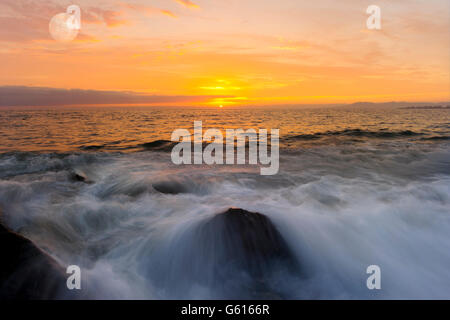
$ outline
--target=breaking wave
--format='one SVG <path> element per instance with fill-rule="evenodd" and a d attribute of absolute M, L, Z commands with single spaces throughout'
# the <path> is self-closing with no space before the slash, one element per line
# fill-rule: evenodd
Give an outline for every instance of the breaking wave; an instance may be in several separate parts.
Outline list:
<path fill-rule="evenodd" d="M 281 153 L 280 173 L 274 176 L 260 176 L 258 166 L 176 166 L 171 164 L 168 152 L 153 151 L 128 153 L 89 152 L 58 154 L 28 153 L 9 153 L 0 155 L 0 203 L 6 224 L 32 240 L 64 265 L 79 264 L 86 276 L 83 285 L 94 298 L 148 298 L 152 299 L 197 298 L 337 299 L 346 298 L 450 298 L 450 216 L 448 210 L 450 203 L 450 151 L 448 143 L 417 144 L 392 140 L 383 144 L 327 146 L 308 149 L 287 150 Z M 232 207 L 241 208 L 264 215 L 268 219 L 251 217 L 244 224 L 273 225 L 274 241 L 282 244 L 268 252 L 279 259 L 272 262 L 262 260 L 261 270 L 248 260 L 248 252 L 235 244 L 241 241 L 254 246 L 254 236 L 264 243 L 264 233 L 249 234 L 249 238 L 237 238 L 242 231 L 217 215 Z M 366 267 L 373 264 L 379 265 L 382 271 L 382 291 L 369 291 L 366 286 Z M 149 145 L 153 148 L 165 147 L 166 141 Z M 339 134 L 361 134 L 347 131 Z M 411 136 L 415 133 L 396 133 Z"/>
<path fill-rule="evenodd" d="M 374 139 L 383 140 L 393 140 L 409 138 L 417 138 L 411 141 L 427 141 L 431 142 L 436 141 L 448 140 L 450 137 L 445 135 L 438 136 L 427 133 L 414 132 L 410 130 L 394 131 L 384 130 L 372 131 L 360 129 L 345 129 L 345 130 L 318 132 L 310 134 L 291 134 L 280 137 L 280 147 L 289 149 L 298 147 L 290 143 L 300 141 L 318 142 L 322 139 L 324 143 L 329 143 L 328 139 L 333 139 L 333 142 L 338 142 L 346 143 L 348 139 L 353 139 L 350 141 L 354 143 L 361 142 L 366 142 Z M 159 140 L 150 141 L 145 143 L 121 145 L 122 141 L 118 141 L 101 145 L 83 145 L 78 148 L 82 151 L 126 152 L 143 151 L 157 151 L 170 152 L 177 143 L 167 140 Z M 257 134 L 253 139 L 257 142 L 260 140 Z M 209 143 L 204 142 L 203 148 Z M 270 147 L 270 135 L 268 141 Z M 248 140 L 245 145 L 248 147 Z"/>
<path fill-rule="evenodd" d="M 410 130 L 396 131 L 390 131 L 386 129 L 385 130 L 371 131 L 360 129 L 344 129 L 346 130 L 334 131 L 318 132 L 313 134 L 309 134 L 291 135 L 285 139 L 292 140 L 310 140 L 319 139 L 325 137 L 337 137 L 341 136 L 354 137 L 375 138 L 384 139 L 419 136 L 424 135 L 423 133 L 414 132 Z"/>

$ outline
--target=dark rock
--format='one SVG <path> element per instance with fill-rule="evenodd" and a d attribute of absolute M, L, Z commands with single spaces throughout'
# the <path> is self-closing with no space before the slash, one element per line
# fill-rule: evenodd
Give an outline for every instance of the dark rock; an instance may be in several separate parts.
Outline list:
<path fill-rule="evenodd" d="M 92 184 L 94 182 L 90 180 L 89 179 L 85 174 L 73 172 L 69 174 L 69 178 L 71 181 L 78 182 L 83 182 L 88 184 Z"/>
<path fill-rule="evenodd" d="M 278 279 L 286 279 L 301 276 L 301 269 L 293 252 L 269 218 L 262 214 L 235 208 L 231 208 L 224 212 L 217 214 L 179 232 L 172 242 L 162 248 L 157 259 L 152 257 L 151 261 L 143 259 L 143 267 L 154 285 L 160 288 L 170 297 L 182 299 L 186 298 L 186 293 L 196 287 L 212 289 L 215 296 L 204 296 L 210 299 L 277 299 L 289 296 L 286 292 L 286 286 L 282 286 Z"/>
<path fill-rule="evenodd" d="M 230 262 L 254 276 L 261 277 L 270 267 L 274 262 L 281 262 L 290 268 L 296 264 L 294 256 L 280 233 L 268 218 L 263 214 L 252 212 L 237 208 L 231 208 L 223 213 L 216 215 L 206 222 L 200 227 L 199 232 L 202 233 L 218 246 L 220 242 L 223 247 L 224 256 L 230 264 Z"/>
<path fill-rule="evenodd" d="M 0 299 L 17 300 L 66 299 L 74 299 L 76 293 L 67 289 L 66 284 L 66 277 L 65 270 L 53 259 L 48 255 L 42 251 L 29 240 L 9 230 L 0 223 L 0 253 L 2 257 L 0 267 Z"/>
<path fill-rule="evenodd" d="M 157 191 L 161 193 L 168 194 L 174 194 L 187 193 L 188 189 L 182 184 L 178 182 L 174 181 L 161 181 L 163 182 L 158 182 L 153 184 L 153 188 Z"/>
<path fill-rule="evenodd" d="M 85 182 L 86 180 L 86 178 L 78 174 L 74 173 L 73 172 L 70 176 L 70 178 L 72 181 Z"/>

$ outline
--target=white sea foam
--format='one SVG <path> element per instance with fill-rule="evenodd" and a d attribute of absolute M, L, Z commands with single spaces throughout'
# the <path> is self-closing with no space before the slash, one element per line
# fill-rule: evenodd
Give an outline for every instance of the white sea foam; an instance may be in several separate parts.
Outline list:
<path fill-rule="evenodd" d="M 197 242 L 193 241 L 198 223 L 230 207 L 237 207 L 268 215 L 299 261 L 298 274 L 281 271 L 273 272 L 267 288 L 286 298 L 450 298 L 450 152 L 447 144 L 431 145 L 397 144 L 326 147 L 281 152 L 280 174 L 273 176 L 261 177 L 257 166 L 173 166 L 167 153 L 147 152 L 124 154 L 101 153 L 62 155 L 1 155 L 0 205 L 5 213 L 4 219 L 10 227 L 30 238 L 65 265 L 79 264 L 85 275 L 83 285 L 97 298 L 239 298 L 252 297 L 251 292 L 245 292 L 246 274 L 233 273 L 227 284 L 214 284 L 214 274 L 208 274 L 210 266 L 197 264 L 192 259 L 203 257 L 206 262 L 212 252 L 199 250 Z M 382 290 L 369 291 L 366 286 L 366 267 L 373 264 L 381 266 Z M 71 181 L 69 175 L 74 172 L 87 177 L 94 183 Z M 203 271 L 206 281 L 188 276 Z M 165 188 L 163 194 L 152 186 L 160 184 Z"/>

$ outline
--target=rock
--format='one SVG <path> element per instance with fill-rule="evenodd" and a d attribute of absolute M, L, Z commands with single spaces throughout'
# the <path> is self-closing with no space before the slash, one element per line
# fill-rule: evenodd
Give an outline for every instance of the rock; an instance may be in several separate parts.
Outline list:
<path fill-rule="evenodd" d="M 199 232 L 202 233 L 218 246 L 223 246 L 224 257 L 230 264 L 230 261 L 241 269 L 245 270 L 250 274 L 257 277 L 263 277 L 273 263 L 281 263 L 290 268 L 296 264 L 294 256 L 282 236 L 270 220 L 263 214 L 252 212 L 237 208 L 231 208 L 226 211 L 216 215 L 204 223 L 200 228 Z"/>
<path fill-rule="evenodd" d="M 161 289 L 169 298 L 184 299 L 194 290 L 199 289 L 193 297 L 203 299 L 279 299 L 289 296 L 283 281 L 292 277 L 302 276 L 300 265 L 283 237 L 268 217 L 262 214 L 235 208 L 231 208 L 223 212 L 191 225 L 182 230 L 178 230 L 172 241 L 157 249 L 156 255 L 142 261 L 143 272 L 151 279 L 151 284 Z"/>
<path fill-rule="evenodd" d="M 155 190 L 161 193 L 166 194 L 174 194 L 172 195 L 183 193 L 188 193 L 188 191 L 186 187 L 182 184 L 178 182 L 174 181 L 163 181 L 161 182 L 157 182 L 152 185 Z"/>
<path fill-rule="evenodd" d="M 72 181 L 85 182 L 86 180 L 86 178 L 78 174 L 74 173 L 73 172 L 70 176 L 70 178 Z"/>
<path fill-rule="evenodd" d="M 95 183 L 89 179 L 86 175 L 81 173 L 71 172 L 69 175 L 69 179 L 74 182 L 83 182 L 87 184 L 90 184 Z"/>
<path fill-rule="evenodd" d="M 76 293 L 67 289 L 66 284 L 66 277 L 65 270 L 52 258 L 41 250 L 30 241 L 22 236 L 11 231 L 0 223 L 0 253 L 2 257 L 0 267 L 0 299 L 17 300 L 27 300 L 58 299 L 65 298 L 72 299 L 76 298 Z"/>

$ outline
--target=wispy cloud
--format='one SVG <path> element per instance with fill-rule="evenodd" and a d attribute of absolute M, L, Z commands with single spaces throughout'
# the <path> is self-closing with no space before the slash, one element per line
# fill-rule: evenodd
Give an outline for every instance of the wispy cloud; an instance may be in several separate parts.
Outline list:
<path fill-rule="evenodd" d="M 162 14 L 168 16 L 172 18 L 177 18 L 177 15 L 173 12 L 169 10 L 165 9 L 156 8 L 156 7 L 138 4 L 125 3 L 121 5 L 124 7 L 124 8 L 147 14 L 148 15 Z"/>
<path fill-rule="evenodd" d="M 186 7 L 191 8 L 199 8 L 199 5 L 196 4 L 189 0 L 174 0 L 178 3 Z"/>
<path fill-rule="evenodd" d="M 0 3 L 0 11 L 12 12 L 8 15 L 0 15 L 0 41 L 22 42 L 37 39 L 44 39 L 49 38 L 48 31 L 48 24 L 52 16 L 59 12 L 64 12 L 64 7 L 53 2 L 37 2 L 32 5 L 27 1 L 19 0 L 2 0 Z"/>
<path fill-rule="evenodd" d="M 160 10 L 161 13 L 165 15 L 173 18 L 177 18 L 176 14 L 169 10 Z"/>
<path fill-rule="evenodd" d="M 94 7 L 92 8 L 87 8 L 82 10 L 83 23 L 105 23 L 109 27 L 114 27 L 126 24 L 129 22 L 126 19 L 122 18 L 122 11 L 117 11 L 99 8 Z"/>
<path fill-rule="evenodd" d="M 55 15 L 66 11 L 66 7 L 55 1 L 34 1 L 30 5 L 30 1 L 22 0 L 2 0 L 0 4 L 0 12 L 6 10 L 12 13 L 8 15 L 0 15 L 0 41 L 21 42 L 40 40 L 49 40 L 48 25 L 51 18 Z M 124 17 L 121 10 L 107 9 L 94 6 L 81 6 L 82 24 L 103 24 L 109 27 L 115 27 L 129 23 Z"/>

